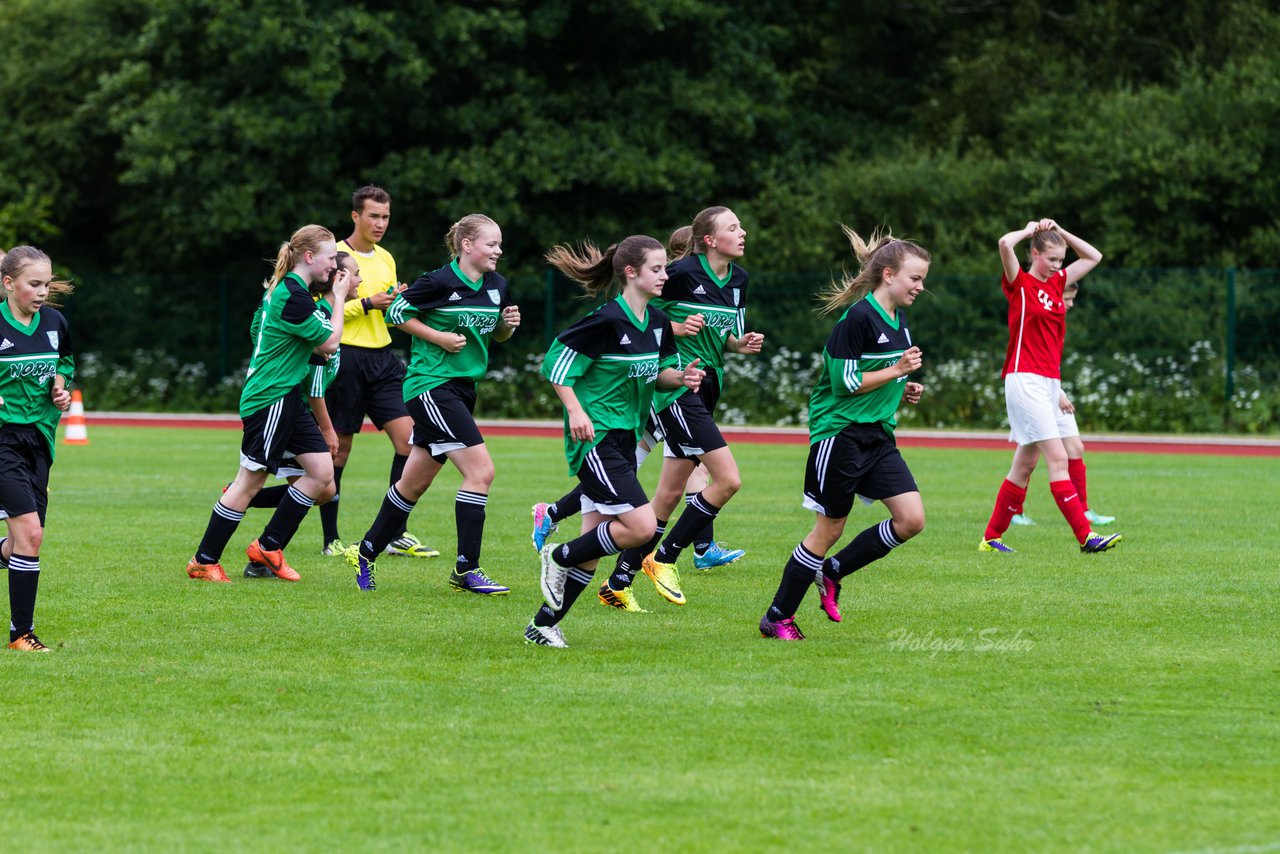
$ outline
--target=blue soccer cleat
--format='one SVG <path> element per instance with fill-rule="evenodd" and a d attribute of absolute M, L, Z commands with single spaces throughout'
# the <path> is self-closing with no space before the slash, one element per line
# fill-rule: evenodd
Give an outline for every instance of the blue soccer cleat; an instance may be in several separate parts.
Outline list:
<path fill-rule="evenodd" d="M 727 549 L 720 543 L 713 543 L 701 556 L 695 552 L 693 563 L 695 570 L 705 571 L 713 568 L 732 564 L 744 557 L 746 552 L 740 549 Z"/>
<path fill-rule="evenodd" d="M 535 550 L 540 552 L 550 534 L 556 531 L 558 527 L 556 523 L 552 521 L 548 513 L 549 505 L 545 503 L 537 503 L 531 507 L 534 524 L 531 537 Z"/>

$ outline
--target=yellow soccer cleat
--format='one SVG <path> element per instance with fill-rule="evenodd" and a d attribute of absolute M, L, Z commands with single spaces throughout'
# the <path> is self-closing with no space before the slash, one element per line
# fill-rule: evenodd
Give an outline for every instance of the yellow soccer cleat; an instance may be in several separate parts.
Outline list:
<path fill-rule="evenodd" d="M 635 613 L 648 613 L 647 609 L 641 607 L 630 587 L 615 591 L 605 582 L 598 591 L 598 598 L 602 604 L 628 612 Z"/>
<path fill-rule="evenodd" d="M 681 588 L 679 575 L 677 567 L 673 564 L 662 563 L 655 560 L 653 553 L 644 557 L 642 564 L 642 570 L 653 582 L 658 593 L 669 602 L 678 605 L 683 605 L 687 602 Z"/>

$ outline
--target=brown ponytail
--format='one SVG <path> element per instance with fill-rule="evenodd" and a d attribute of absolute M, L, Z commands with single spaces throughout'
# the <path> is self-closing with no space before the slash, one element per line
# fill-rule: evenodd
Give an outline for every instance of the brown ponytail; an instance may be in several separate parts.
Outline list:
<path fill-rule="evenodd" d="M 872 291 L 881 282 L 884 269 L 898 271 L 908 256 L 916 257 L 928 263 L 931 259 L 928 252 L 913 242 L 894 238 L 890 232 L 877 230 L 872 232 L 869 245 L 855 232 L 842 224 L 841 228 L 849 242 L 860 266 L 856 275 L 844 274 L 839 282 L 834 281 L 818 296 L 821 303 L 819 314 L 830 314 L 856 302 Z"/>

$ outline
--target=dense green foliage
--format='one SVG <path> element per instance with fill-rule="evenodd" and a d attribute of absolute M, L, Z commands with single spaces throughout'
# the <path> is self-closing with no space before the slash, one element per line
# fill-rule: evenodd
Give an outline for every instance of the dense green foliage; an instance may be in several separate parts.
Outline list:
<path fill-rule="evenodd" d="M 447 592 L 444 559 L 382 561 L 376 594 L 359 594 L 345 564 L 321 556 L 314 510 L 289 548 L 301 583 L 244 580 L 234 559 L 267 521 L 267 511 L 251 510 L 225 554 L 233 585 L 188 582 L 182 570 L 236 461 L 237 431 L 91 427 L 92 446 L 63 448 L 54 467 L 37 621 L 50 655 L 0 652 L 0 748 L 23 780 L 0 793 L 0 834 L 29 851 L 1027 851 L 1265 851 L 1280 837 L 1274 785 L 1280 685 L 1275 678 L 1275 551 L 1269 531 L 1280 511 L 1275 459 L 1089 452 L 1091 495 L 1097 509 L 1118 515 L 1124 543 L 1105 556 L 1080 555 L 1038 472 L 1027 505 L 1038 526 L 1012 530 L 1010 560 L 975 551 L 1008 452 L 904 448 L 930 514 L 925 532 L 846 583 L 841 625 L 821 619 L 811 592 L 797 618 L 810 639 L 797 646 L 762 641 L 755 630 L 788 555 L 813 519 L 798 503 L 805 446 L 735 445 L 745 486 L 716 523 L 719 537 L 749 552 L 738 565 L 708 573 L 683 572 L 688 605 L 667 606 L 642 576 L 635 591 L 647 615 L 605 610 L 588 590 L 564 621 L 569 650 L 525 647 L 519 634 L 540 602 L 527 508 L 567 488 L 557 439 L 493 438 L 497 475 L 488 507 L 483 565 L 513 591 L 499 601 Z M 391 451 L 383 436 L 360 435 L 343 481 L 343 534 L 355 538 L 374 517 Z M 411 529 L 450 555 L 457 472 L 448 466 L 414 512 Z M 857 506 L 846 536 L 883 518 L 883 508 Z M 658 465 L 651 459 L 641 477 L 652 488 Z"/>
<path fill-rule="evenodd" d="M 394 194 L 396 221 L 387 242 L 410 270 L 436 264 L 443 227 L 464 212 L 482 208 L 505 224 L 512 268 L 533 272 L 542 247 L 589 234 L 601 240 L 640 230 L 664 233 L 710 202 L 736 204 L 753 233 L 750 263 L 757 269 L 821 269 L 845 254 L 832 224 L 837 218 L 864 228 L 883 222 L 925 240 L 949 272 L 989 270 L 995 236 L 1035 215 L 1051 215 L 1098 242 L 1113 264 L 1272 266 L 1280 243 L 1274 200 L 1280 193 L 1280 13 L 1263 0 L 1184 3 L 1176 16 L 1156 3 L 925 2 L 912 4 L 679 0 L 632 2 L 399 2 L 367 7 L 333 0 L 8 0 L 0 27 L 0 244 L 38 239 L 77 272 L 251 270 L 295 226 L 309 220 L 344 228 L 346 195 L 358 181 L 380 181 Z"/>

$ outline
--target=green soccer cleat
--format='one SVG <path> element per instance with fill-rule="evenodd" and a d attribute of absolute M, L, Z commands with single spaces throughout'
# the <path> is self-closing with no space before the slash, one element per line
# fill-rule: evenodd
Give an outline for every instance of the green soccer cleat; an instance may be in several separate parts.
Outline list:
<path fill-rule="evenodd" d="M 439 556 L 440 552 L 424 544 L 415 536 L 406 531 L 399 537 L 391 541 L 384 550 L 385 554 L 419 558 L 429 558 Z"/>
<path fill-rule="evenodd" d="M 978 548 L 979 552 L 1009 554 L 1014 553 L 1017 551 L 1002 542 L 999 538 L 981 541 Z"/>

